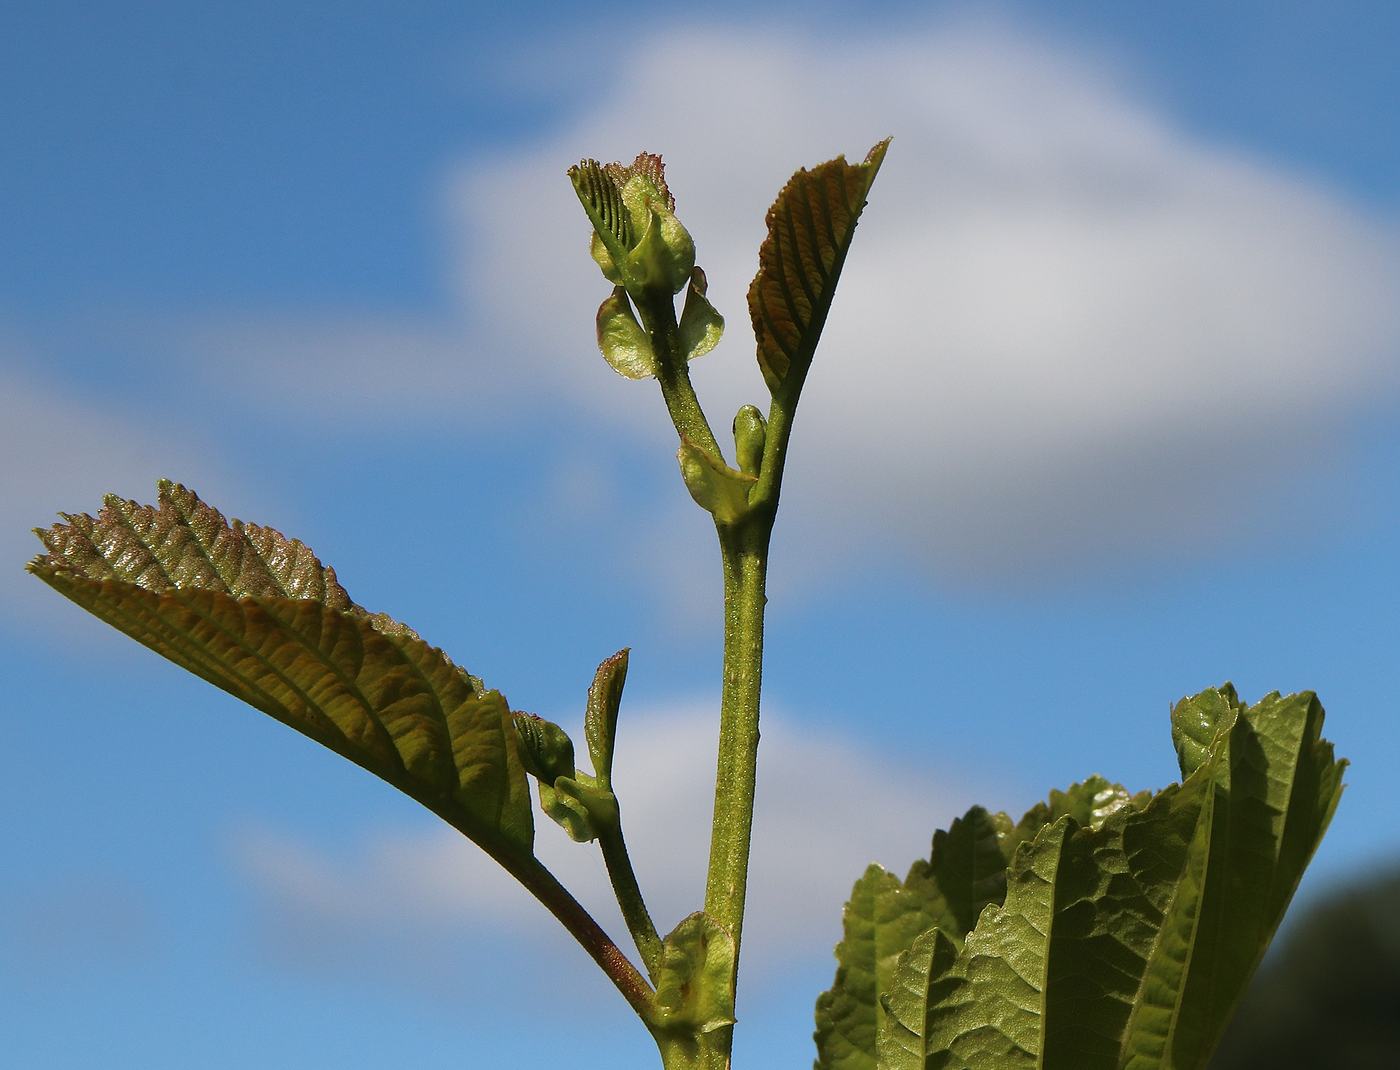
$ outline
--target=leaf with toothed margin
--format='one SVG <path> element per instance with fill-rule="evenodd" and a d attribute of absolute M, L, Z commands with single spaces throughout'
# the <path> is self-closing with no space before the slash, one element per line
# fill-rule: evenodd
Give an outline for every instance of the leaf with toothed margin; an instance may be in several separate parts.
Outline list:
<path fill-rule="evenodd" d="M 1228 685 L 1184 700 L 1172 712 L 1173 737 L 1181 757 L 1183 780 L 1146 799 L 1125 797 L 1110 786 L 1087 782 L 1027 816 L 1048 819 L 1018 848 L 1008 869 L 1005 902 L 985 908 L 961 946 L 936 926 L 922 933 L 894 960 L 880 994 L 875 1060 L 817 1065 L 870 1066 L 888 1070 L 1201 1070 L 1261 957 L 1338 802 L 1344 765 L 1321 736 L 1323 712 L 1314 695 L 1270 696 L 1246 709 Z"/>
<path fill-rule="evenodd" d="M 877 1066 L 877 1039 L 885 1030 L 886 1009 L 879 998 L 895 983 L 896 964 L 920 935 L 938 929 L 956 953 L 986 907 L 1001 904 L 1006 894 L 1007 868 L 1018 846 L 1034 837 L 1047 823 L 1072 812 L 1089 821 L 1096 808 L 1106 810 L 1129 796 L 1122 788 L 1095 776 L 1064 791 L 1052 791 L 1048 801 L 1037 804 L 1016 823 L 1004 813 L 993 814 L 976 805 L 934 836 L 929 859 L 916 861 L 902 882 L 878 865 L 872 865 L 855 886 L 843 918 L 844 938 L 836 950 L 838 969 L 831 989 L 822 995 L 817 1006 L 818 1067 L 831 1070 L 865 1070 Z"/>
<path fill-rule="evenodd" d="M 776 396 L 789 383 L 800 390 L 831 305 L 836 286 L 870 188 L 889 146 L 888 138 L 875 145 L 862 163 L 851 165 L 841 156 L 813 168 L 796 171 L 767 212 L 767 235 L 760 249 L 760 266 L 747 294 L 756 339 L 758 364 L 769 387 Z"/>
<path fill-rule="evenodd" d="M 372 772 L 429 808 L 497 857 L 530 855 L 533 833 L 528 787 L 507 702 L 400 623 L 356 606 L 336 577 L 304 544 L 265 526 L 230 521 L 183 486 L 162 480 L 156 507 L 109 496 L 98 516 L 65 515 L 63 523 L 36 531 L 48 552 L 31 561 L 27 570 L 82 607 L 177 664 Z"/>

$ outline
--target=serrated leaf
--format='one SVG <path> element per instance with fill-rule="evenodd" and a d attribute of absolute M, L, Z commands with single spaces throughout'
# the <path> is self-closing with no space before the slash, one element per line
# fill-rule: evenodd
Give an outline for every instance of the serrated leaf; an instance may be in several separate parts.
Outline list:
<path fill-rule="evenodd" d="M 99 516 L 66 516 L 66 523 L 37 532 L 49 552 L 28 564 L 31 572 L 85 609 L 183 667 L 369 770 L 433 810 L 494 854 L 529 854 L 533 833 L 528 788 L 507 703 L 402 624 L 354 605 L 330 568 L 322 566 L 306 546 L 267 527 L 228 521 L 183 486 L 161 481 L 155 508 L 109 496 Z"/>
<path fill-rule="evenodd" d="M 807 372 L 834 295 L 836 286 L 869 190 L 888 148 L 889 138 L 875 145 L 862 163 L 851 165 L 841 155 L 810 170 L 801 169 L 790 178 L 766 214 L 767 236 L 760 249 L 760 266 L 747 294 L 757 342 L 758 363 L 769 388 L 775 395 L 789 380 L 799 387 Z"/>
<path fill-rule="evenodd" d="M 577 195 L 600 240 L 614 265 L 622 264 L 628 252 L 636 243 L 638 236 L 632 213 L 622 198 L 622 186 L 617 175 L 595 160 L 586 159 L 568 170 L 568 174 Z"/>
<path fill-rule="evenodd" d="M 1006 893 L 1007 868 L 1018 846 L 1034 837 L 1045 825 L 1071 812 L 1089 820 L 1097 807 L 1108 810 L 1128 795 L 1122 788 L 1097 776 L 1052 794 L 1014 823 L 1005 813 L 993 814 L 977 806 L 935 834 L 929 859 L 916 861 L 902 882 L 879 866 L 872 866 L 857 884 L 847 908 L 846 936 L 836 950 L 838 968 L 833 987 L 818 1001 L 817 1067 L 876 1066 L 884 1013 L 878 997 L 890 989 L 896 959 L 911 948 L 915 938 L 937 928 L 957 950 L 986 907 L 1002 903 Z"/>
<path fill-rule="evenodd" d="M 884 1013 L 878 1040 L 878 1064 L 881 1070 L 925 1070 L 928 1038 L 931 1029 L 930 1012 L 948 996 L 944 988 L 958 982 L 949 975 L 958 953 L 958 947 L 941 929 L 933 928 L 918 937 L 908 949 L 900 955 L 887 990 L 880 998 Z"/>
<path fill-rule="evenodd" d="M 1320 735 L 1323 713 L 1312 694 L 1268 697 L 1245 711 L 1231 691 L 1208 691 L 1179 704 L 1173 715 L 1173 735 L 1190 775 L 1141 804 L 1114 805 L 1097 824 L 1081 825 L 1082 805 L 1101 792 L 1058 800 L 1065 811 L 1020 847 L 1009 869 L 1005 903 L 985 910 L 952 963 L 934 953 L 939 939 L 924 933 L 906 954 L 884 996 L 892 1016 L 882 1022 L 880 1066 L 1001 1070 L 1194 1070 L 1205 1066 L 1226 1019 L 1257 964 L 1336 805 L 1343 766 Z M 912 1058 L 923 1041 L 923 1063 Z"/>
<path fill-rule="evenodd" d="M 857 882 L 843 912 L 843 938 L 836 950 L 838 965 L 833 986 L 817 1000 L 815 1039 L 818 1051 L 816 1066 L 822 1070 L 874 1070 L 876 1063 L 876 1040 L 884 1013 L 879 996 L 888 989 L 900 955 L 936 922 L 927 902 L 918 892 L 906 888 L 895 876 L 877 865 L 871 865 Z"/>
<path fill-rule="evenodd" d="M 1197 935 L 1198 947 L 1210 950 L 1209 956 L 1194 958 L 1182 999 L 1171 1050 L 1179 1065 L 1204 1065 L 1263 955 L 1337 806 L 1346 762 L 1335 760 L 1332 745 L 1320 736 L 1326 713 L 1311 691 L 1288 696 L 1273 693 L 1241 713 L 1232 689 L 1206 692 L 1180 702 L 1173 712 L 1173 724 L 1199 723 L 1203 715 L 1216 716 L 1225 761 L 1200 766 L 1195 775 L 1211 774 L 1217 785 L 1216 818 L 1210 830 L 1210 861 Z"/>

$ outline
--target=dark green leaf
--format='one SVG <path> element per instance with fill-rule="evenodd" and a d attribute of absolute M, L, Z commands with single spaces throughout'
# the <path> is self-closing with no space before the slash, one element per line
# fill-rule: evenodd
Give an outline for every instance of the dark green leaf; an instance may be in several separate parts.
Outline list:
<path fill-rule="evenodd" d="M 1205 1066 L 1220 1031 L 1261 956 L 1337 803 L 1343 766 L 1320 735 L 1323 713 L 1314 695 L 1270 696 L 1244 711 L 1232 691 L 1221 689 L 1180 702 L 1173 714 L 1173 733 L 1187 776 L 1142 805 L 1093 780 L 1052 801 L 1040 830 L 1019 848 L 1009 869 L 1005 904 L 986 908 L 954 959 L 951 938 L 925 933 L 903 954 L 885 991 L 879 1066 L 1000 1070 L 1195 1070 Z"/>
<path fill-rule="evenodd" d="M 905 887 L 895 876 L 877 865 L 871 865 L 857 882 L 843 912 L 843 939 L 836 949 L 838 966 L 832 988 L 818 998 L 816 1014 L 817 1067 L 823 1070 L 873 1070 L 876 1066 L 876 1040 L 884 1013 L 879 996 L 889 988 L 899 956 L 911 946 L 914 940 L 937 922 L 936 906 L 924 895 L 922 885 L 916 891 Z"/>
<path fill-rule="evenodd" d="M 1048 823 L 1071 812 L 1089 819 L 1096 807 L 1107 809 L 1128 793 L 1097 776 L 1063 791 L 1053 791 L 1048 802 L 1038 804 L 1015 823 L 1005 814 L 974 807 L 934 835 L 930 859 L 915 862 L 902 882 L 878 866 L 871 866 L 857 884 L 845 912 L 845 937 L 837 949 L 838 969 L 832 988 L 819 999 L 817 1013 L 818 1068 L 875 1067 L 878 1036 L 882 1034 L 884 1013 L 879 997 L 890 990 L 897 960 L 919 936 L 936 927 L 956 950 L 987 906 L 1001 904 L 1006 894 L 1007 868 L 1018 846 L 1034 837 Z"/>

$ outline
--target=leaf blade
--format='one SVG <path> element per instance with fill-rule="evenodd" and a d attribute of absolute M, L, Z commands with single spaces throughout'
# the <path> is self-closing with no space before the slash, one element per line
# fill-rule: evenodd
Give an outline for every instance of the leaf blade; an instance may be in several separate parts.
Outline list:
<path fill-rule="evenodd" d="M 1005 903 L 985 909 L 955 960 L 937 968 L 929 933 L 915 941 L 884 1001 L 900 1018 L 882 1022 L 881 1067 L 974 1067 L 992 1070 L 1188 1070 L 1205 1066 L 1222 1028 L 1264 952 L 1299 878 L 1335 809 L 1345 765 L 1321 736 L 1323 712 L 1314 695 L 1268 696 L 1247 710 L 1228 687 L 1184 699 L 1173 712 L 1173 735 L 1187 777 L 1142 803 L 1093 779 L 1031 811 L 1027 818 L 1064 811 L 1019 848 L 1009 869 Z M 911 1059 L 922 1039 L 923 1063 Z"/>
<path fill-rule="evenodd" d="M 492 853 L 530 854 L 533 832 L 528 789 L 506 703 L 403 625 L 354 605 L 330 568 L 322 566 L 306 546 L 269 528 L 229 521 L 177 484 L 162 483 L 157 508 L 110 498 L 97 518 L 77 516 L 40 534 L 49 553 L 30 562 L 29 571 L 83 608 L 177 664 L 372 772 L 444 817 Z"/>
<path fill-rule="evenodd" d="M 869 189 L 883 161 L 889 142 L 888 138 L 876 144 L 860 164 L 851 165 L 842 156 L 794 174 L 775 199 L 766 216 L 767 235 L 760 249 L 760 266 L 747 294 L 757 342 L 758 363 L 769 388 L 776 395 L 787 383 L 800 390 L 826 318 Z"/>

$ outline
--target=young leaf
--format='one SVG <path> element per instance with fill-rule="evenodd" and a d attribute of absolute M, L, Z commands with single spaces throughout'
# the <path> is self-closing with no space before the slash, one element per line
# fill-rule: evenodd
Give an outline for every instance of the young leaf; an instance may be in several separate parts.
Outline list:
<path fill-rule="evenodd" d="M 929 1014 L 946 999 L 948 988 L 957 982 L 948 978 L 958 953 L 958 948 L 941 929 L 933 928 L 920 935 L 899 957 L 889 986 L 881 998 L 883 1014 L 878 1040 L 878 1067 L 882 1070 L 926 1070 L 928 1038 L 932 1025 Z"/>
<path fill-rule="evenodd" d="M 676 454 L 685 484 L 695 502 L 713 515 L 716 521 L 722 524 L 732 523 L 742 517 L 747 509 L 749 491 L 756 481 L 755 477 L 732 469 L 684 438 Z"/>
<path fill-rule="evenodd" d="M 402 624 L 356 607 L 329 567 L 323 567 L 306 546 L 269 528 L 226 519 L 183 486 L 161 481 L 157 508 L 109 496 L 97 518 L 79 514 L 38 534 L 49 552 L 31 561 L 28 570 L 85 609 L 183 667 L 367 769 L 422 803 L 497 856 L 530 854 L 533 834 L 528 788 L 507 703 Z"/>
<path fill-rule="evenodd" d="M 587 158 L 568 170 L 569 178 L 595 230 L 590 251 L 607 279 L 625 286 L 635 299 L 656 291 L 675 294 L 685 287 L 695 263 L 694 241 L 674 214 L 675 202 L 666 184 L 661 156 L 641 152 L 630 166 L 614 163 L 603 165 Z"/>
<path fill-rule="evenodd" d="M 655 1007 L 652 1025 L 657 1031 L 704 1034 L 734 1023 L 734 990 L 733 983 L 735 952 L 733 940 L 725 929 L 704 913 L 694 913 L 686 918 L 664 939 L 656 980 Z"/>
<path fill-rule="evenodd" d="M 867 194 L 887 150 L 889 138 L 875 145 L 861 164 L 850 165 L 842 155 L 810 170 L 801 169 L 792 176 L 766 214 L 767 236 L 760 249 L 760 266 L 747 294 L 757 342 L 758 364 L 771 391 L 776 394 L 790 380 L 798 390 L 812 359 Z"/>
<path fill-rule="evenodd" d="M 629 648 L 624 648 L 603 661 L 599 666 L 588 692 L 584 731 L 596 779 L 601 787 L 610 791 L 612 766 L 618 716 L 629 663 Z"/>
<path fill-rule="evenodd" d="M 879 1066 L 1005 1070 L 1191 1070 L 1205 1066 L 1222 1025 L 1252 973 L 1337 803 L 1343 766 L 1320 736 L 1323 713 L 1313 695 L 1269 696 L 1247 711 L 1224 690 L 1206 692 L 1178 705 L 1172 721 L 1186 779 L 1154 796 L 1146 806 L 1120 805 L 1095 825 L 1081 826 L 1071 807 L 1019 849 L 1010 868 L 1005 903 L 985 910 L 957 956 L 950 960 L 951 939 L 923 934 L 900 959 L 884 995 Z"/>
<path fill-rule="evenodd" d="M 681 352 L 685 360 L 690 361 L 706 354 L 715 348 L 722 336 L 725 324 L 723 318 L 707 299 L 707 279 L 702 269 L 695 267 L 692 272 L 678 326 Z"/>
<path fill-rule="evenodd" d="M 1218 785 L 1217 816 L 1211 828 L 1204 902 L 1199 914 L 1197 946 L 1210 954 L 1193 959 L 1170 1044 L 1180 1060 L 1184 1053 L 1205 1062 L 1263 955 L 1337 806 L 1346 762 L 1334 760 L 1332 744 L 1320 737 L 1325 714 L 1315 694 L 1308 692 L 1282 697 L 1275 691 L 1245 711 L 1229 685 L 1181 701 L 1173 711 L 1173 735 L 1179 739 L 1202 727 L 1214 727 L 1222 761 L 1197 767 L 1191 775 L 1210 775 Z"/>
<path fill-rule="evenodd" d="M 596 335 L 599 348 L 609 365 L 619 374 L 630 379 L 637 380 L 655 376 L 657 369 L 655 355 L 648 335 L 636 318 L 625 288 L 619 284 L 600 305 L 596 318 Z"/>
<path fill-rule="evenodd" d="M 907 889 L 895 876 L 877 865 L 871 865 L 857 882 L 843 912 L 843 938 L 836 950 L 838 965 L 832 988 L 818 997 L 814 1038 L 818 1049 L 817 1070 L 873 1070 L 876 1066 L 876 1040 L 884 1013 L 879 997 L 889 989 L 899 957 L 917 938 L 937 923 L 936 908 L 920 890 Z"/>
<path fill-rule="evenodd" d="M 897 961 L 922 934 L 936 928 L 956 952 L 986 906 L 1001 904 L 1006 894 L 1007 868 L 1018 846 L 1031 839 L 1047 824 L 1069 813 L 1090 821 L 1096 805 L 1102 810 L 1128 794 L 1120 787 L 1095 776 L 1064 791 L 1053 791 L 1048 802 L 1039 803 L 1014 824 L 1007 815 L 975 807 L 934 835 L 930 859 L 914 862 L 903 883 L 879 866 L 871 866 L 856 885 L 844 915 L 845 937 L 836 950 L 838 968 L 832 988 L 819 999 L 817 1009 L 818 1067 L 833 1070 L 877 1066 L 877 1037 L 883 1032 L 885 1012 L 879 997 L 892 989 Z"/>
<path fill-rule="evenodd" d="M 513 713 L 513 723 L 518 735 L 520 756 L 525 770 L 543 783 L 551 786 L 560 777 L 572 776 L 575 771 L 574 745 L 566 732 L 558 725 L 531 713 L 517 711 Z"/>

